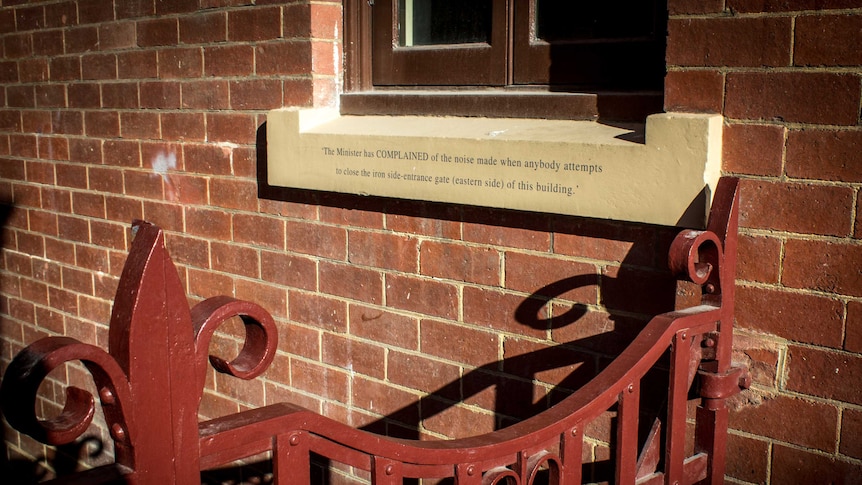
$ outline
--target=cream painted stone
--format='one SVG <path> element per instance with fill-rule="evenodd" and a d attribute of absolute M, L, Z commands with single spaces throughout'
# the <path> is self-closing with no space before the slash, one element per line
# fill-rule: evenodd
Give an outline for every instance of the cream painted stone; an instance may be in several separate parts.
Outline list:
<path fill-rule="evenodd" d="M 340 116 L 336 109 L 290 110 L 271 111 L 267 116 L 268 183 L 274 186 L 522 210 L 669 225 L 696 227 L 704 225 L 711 193 L 720 173 L 722 118 L 718 115 L 670 113 L 651 115 L 644 126 L 614 126 L 586 121 L 401 116 Z"/>

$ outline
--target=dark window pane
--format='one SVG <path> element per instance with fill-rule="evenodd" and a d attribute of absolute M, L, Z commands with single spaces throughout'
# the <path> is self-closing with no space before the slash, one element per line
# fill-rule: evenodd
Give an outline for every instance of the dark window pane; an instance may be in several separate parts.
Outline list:
<path fill-rule="evenodd" d="M 490 43 L 492 18 L 492 0 L 399 0 L 399 46 L 414 46 L 471 43 Z"/>
<path fill-rule="evenodd" d="M 536 38 L 550 42 L 596 39 L 617 39 L 641 37 L 651 37 L 656 35 L 656 28 L 659 24 L 656 20 L 656 2 L 648 0 L 615 0 L 593 1 L 551 0 L 536 0 Z"/>

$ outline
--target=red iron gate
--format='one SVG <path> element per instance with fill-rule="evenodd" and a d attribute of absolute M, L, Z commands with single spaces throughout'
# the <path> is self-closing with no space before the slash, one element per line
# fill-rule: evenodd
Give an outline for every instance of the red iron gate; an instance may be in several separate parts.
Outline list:
<path fill-rule="evenodd" d="M 190 310 L 175 268 L 165 249 L 161 229 L 146 223 L 136 223 L 137 233 L 119 283 L 110 324 L 109 351 L 66 337 L 50 337 L 37 341 L 20 352 L 8 368 L 0 389 L 0 403 L 10 425 L 44 443 L 56 445 L 72 442 L 86 430 L 95 415 L 95 397 L 80 388 L 67 387 L 66 406 L 57 418 L 39 421 L 34 413 L 37 390 L 48 373 L 70 361 L 81 361 L 92 374 L 115 447 L 115 463 L 75 475 L 75 483 L 187 484 L 200 482 L 200 472 L 263 452 L 272 451 L 274 480 L 278 483 L 309 483 L 311 453 L 369 472 L 373 485 L 401 484 L 405 478 L 453 478 L 456 485 L 532 484 L 541 470 L 556 485 L 581 484 L 584 426 L 612 408 L 617 412 L 614 464 L 616 484 L 723 484 L 728 412 L 725 400 L 747 385 L 747 372 L 731 363 L 738 196 L 736 179 L 723 178 L 718 186 L 706 231 L 682 230 L 672 244 L 669 261 L 677 277 L 699 283 L 703 293 L 701 305 L 655 316 L 624 351 L 594 379 L 555 406 L 518 424 L 482 436 L 446 441 L 415 441 L 390 438 L 361 431 L 286 402 L 199 423 L 197 416 L 208 365 L 238 378 L 253 379 L 266 369 L 277 347 L 276 327 L 269 313 L 256 304 L 225 297 L 207 299 Z M 641 450 L 637 446 L 642 379 L 670 348 L 670 381 L 666 416 L 655 422 Z M 221 322 L 240 316 L 247 332 L 241 352 L 230 363 L 207 355 L 211 337 Z M 689 394 L 697 377 L 700 401 L 695 418 L 693 453 L 686 453 L 686 413 Z"/>

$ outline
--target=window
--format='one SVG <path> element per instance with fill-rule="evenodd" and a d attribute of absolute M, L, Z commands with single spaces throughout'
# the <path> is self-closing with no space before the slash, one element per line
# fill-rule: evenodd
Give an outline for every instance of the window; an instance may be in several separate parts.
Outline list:
<path fill-rule="evenodd" d="M 346 16 L 349 93 L 360 93 L 343 98 L 345 109 L 363 112 L 376 110 L 426 112 L 433 114 L 482 114 L 490 110 L 493 116 L 513 112 L 513 116 L 531 115 L 544 117 L 585 118 L 613 114 L 612 118 L 637 117 L 661 110 L 666 28 L 666 0 L 575 1 L 571 0 L 373 0 L 346 0 Z"/>

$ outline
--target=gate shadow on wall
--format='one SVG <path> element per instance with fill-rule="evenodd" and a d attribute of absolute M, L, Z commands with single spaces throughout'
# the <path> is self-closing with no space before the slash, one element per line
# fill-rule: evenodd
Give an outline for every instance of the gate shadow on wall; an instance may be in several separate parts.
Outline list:
<path fill-rule="evenodd" d="M 698 301 L 699 289 L 674 280 L 667 268 L 667 253 L 678 228 L 467 206 L 272 187 L 267 184 L 265 125 L 258 132 L 258 165 L 259 197 L 266 199 L 417 218 L 425 231 L 443 230 L 442 226 L 451 222 L 501 227 L 571 238 L 580 242 L 586 252 L 609 254 L 594 264 L 602 268 L 601 274 L 577 274 L 555 281 L 541 281 L 542 275 L 536 274 L 537 286 L 518 306 L 511 317 L 526 331 L 539 329 L 553 335 L 553 343 L 535 350 L 487 363 L 466 373 L 460 378 L 444 384 L 426 396 L 365 425 L 361 429 L 400 438 L 423 439 L 423 423 L 493 391 L 492 408 L 496 430 L 537 414 L 560 401 L 594 377 L 628 345 L 652 316 Z M 609 460 L 615 439 L 615 420 L 611 414 L 591 424 L 585 435 L 594 442 L 593 458 L 584 462 L 583 478 L 594 482 L 613 481 L 613 464 Z M 648 376 L 642 388 L 642 406 L 649 414 L 641 417 L 639 439 L 642 444 L 655 418 L 664 414 L 668 385 L 667 373 L 660 370 Z M 597 285 L 599 290 L 598 306 L 574 302 L 564 296 L 570 292 Z M 341 483 L 345 477 L 331 477 L 327 461 L 320 459 L 315 475 L 323 483 Z"/>

